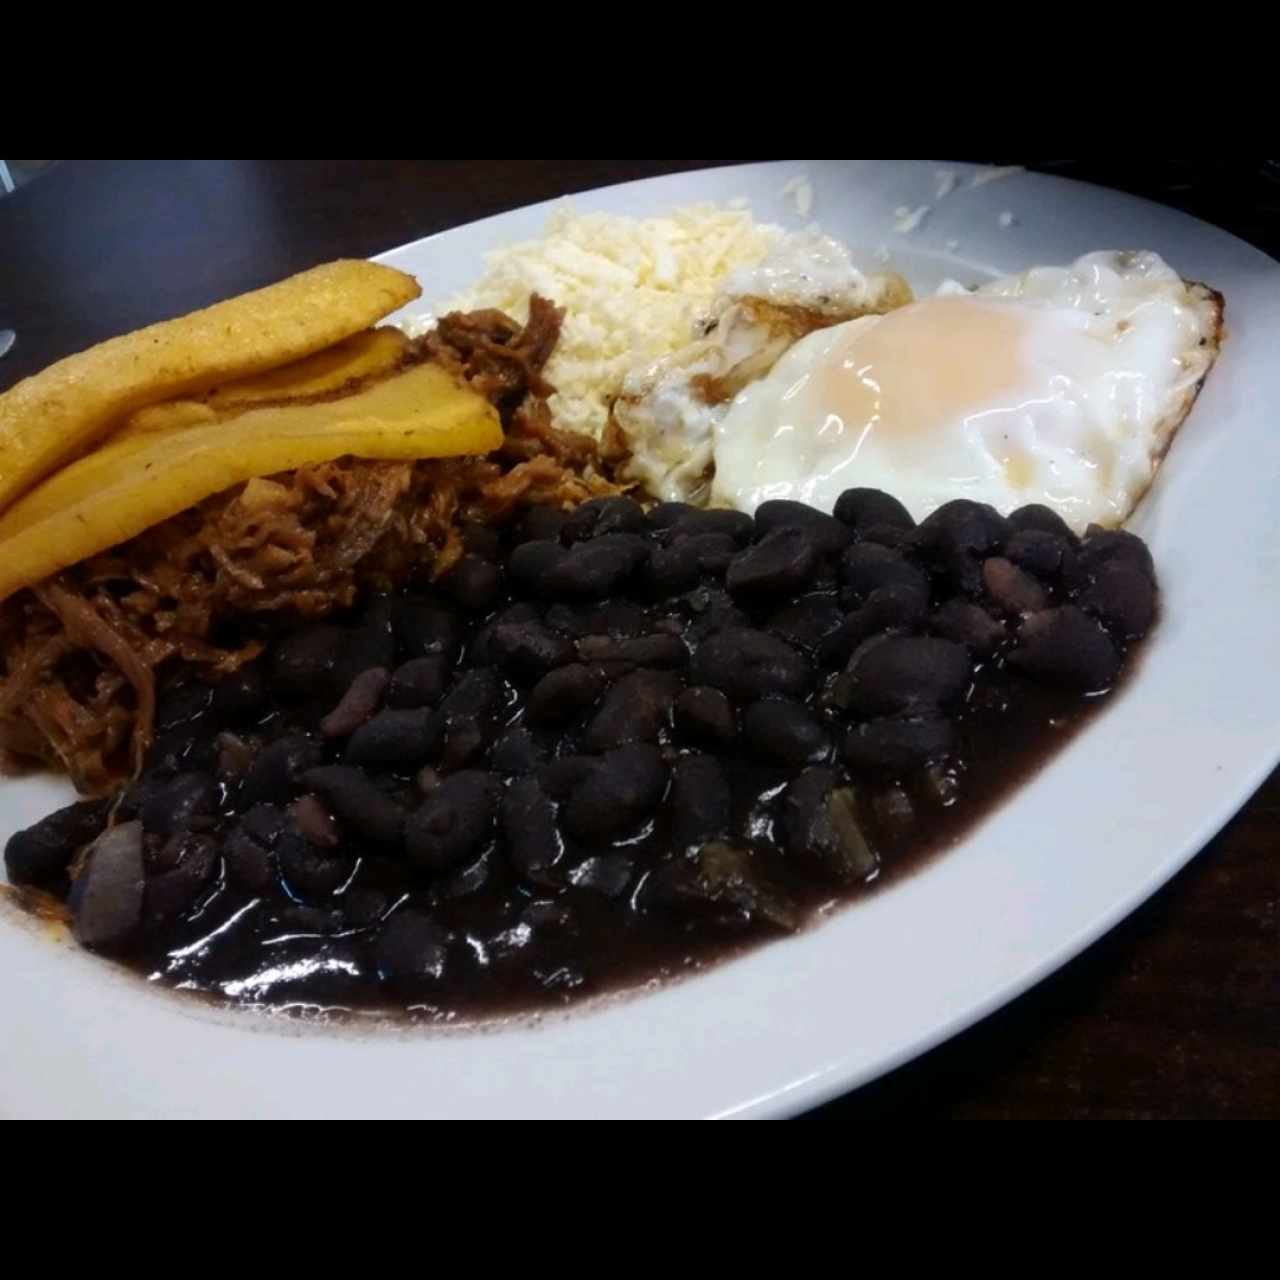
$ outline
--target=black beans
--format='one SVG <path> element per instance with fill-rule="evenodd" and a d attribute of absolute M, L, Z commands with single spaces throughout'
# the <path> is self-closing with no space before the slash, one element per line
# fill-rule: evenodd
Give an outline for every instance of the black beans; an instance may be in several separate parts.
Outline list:
<path fill-rule="evenodd" d="M 309 770 L 302 778 L 305 785 L 321 794 L 328 802 L 331 809 L 353 836 L 382 846 L 398 846 L 402 837 L 405 815 L 401 807 L 375 787 L 360 769 L 344 765 L 330 765 Z"/>
<path fill-rule="evenodd" d="M 596 604 L 576 605 L 554 604 L 547 610 L 546 621 L 548 625 L 575 637 L 598 635 L 633 638 L 646 634 L 651 628 L 649 613 L 640 606 L 624 599 L 619 599 Z"/>
<path fill-rule="evenodd" d="M 797 594 L 806 588 L 817 566 L 818 548 L 814 534 L 809 528 L 797 526 L 783 526 L 768 534 L 758 543 L 735 556 L 726 574 L 726 585 L 736 600 L 754 602 Z"/>
<path fill-rule="evenodd" d="M 577 838 L 589 842 L 610 840 L 633 826 L 642 818 L 648 816 L 662 798 L 667 784 L 668 771 L 657 748 L 642 742 L 620 747 L 604 755 L 599 766 L 585 779 L 566 804 L 563 816 L 566 829 Z"/>
<path fill-rule="evenodd" d="M 285 812 L 277 805 L 265 803 L 255 805 L 246 812 L 242 819 L 242 827 L 255 841 L 267 848 L 273 848 L 287 825 Z"/>
<path fill-rule="evenodd" d="M 560 757 L 542 766 L 538 772 L 538 782 L 544 792 L 553 799 L 560 801 L 567 799 L 573 792 L 599 765 L 599 758 L 583 755 L 570 755 Z"/>
<path fill-rule="evenodd" d="M 339 910 L 327 904 L 323 906 L 306 905 L 295 902 L 272 912 L 271 918 L 273 929 L 277 931 L 277 938 L 287 938 L 291 940 L 310 937 L 323 938 L 340 930 L 343 925 L 343 916 Z M 326 898 L 332 895 L 323 894 L 318 896 Z"/>
<path fill-rule="evenodd" d="M 189 683 L 168 688 L 157 700 L 154 722 L 155 730 L 161 732 L 189 722 L 204 714 L 210 707 L 214 692 L 210 686 L 199 683 Z"/>
<path fill-rule="evenodd" d="M 544 898 L 531 901 L 521 913 L 521 922 L 538 931 L 550 934 L 564 933 L 573 930 L 575 923 L 575 917 L 572 908 L 562 901 Z"/>
<path fill-rule="evenodd" d="M 824 663 L 833 664 L 844 660 L 864 641 L 884 631 L 909 629 L 924 618 L 927 608 L 927 594 L 916 587 L 904 584 L 877 588 L 873 590 L 862 605 L 846 616 L 838 628 L 822 641 L 819 651 Z"/>
<path fill-rule="evenodd" d="M 567 638 L 535 620 L 498 622 L 490 635 L 488 657 L 512 678 L 517 680 L 534 681 L 551 669 L 571 661 L 574 655 L 573 645 Z"/>
<path fill-rule="evenodd" d="M 917 769 L 929 762 L 947 755 L 953 748 L 956 737 L 954 723 L 938 712 L 927 711 L 920 714 L 880 718 L 850 727 L 841 744 L 841 753 L 846 763 L 854 770 L 897 775 Z"/>
<path fill-rule="evenodd" d="M 589 750 L 599 751 L 634 741 L 656 741 L 670 722 L 672 707 L 680 688 L 678 679 L 664 672 L 637 671 L 620 679 L 606 694 L 599 710 L 589 725 L 584 740 Z"/>
<path fill-rule="evenodd" d="M 501 683 L 494 672 L 485 668 L 475 668 L 463 673 L 441 702 L 440 709 L 447 718 L 465 718 L 488 719 L 496 715 L 502 706 L 503 698 Z"/>
<path fill-rule="evenodd" d="M 520 602 L 498 611 L 487 624 L 477 631 L 468 647 L 467 664 L 471 666 L 488 666 L 496 664 L 497 658 L 493 646 L 493 636 L 500 626 L 513 624 L 542 626 L 539 611 L 531 602 Z"/>
<path fill-rule="evenodd" d="M 933 634 L 966 646 L 975 657 L 982 658 L 990 656 L 1006 636 L 1005 626 L 977 604 L 958 598 L 943 603 L 929 618 L 929 629 Z"/>
<path fill-rule="evenodd" d="M 454 610 L 421 601 L 407 601 L 398 614 L 396 630 L 400 645 L 408 659 L 431 657 L 442 659 L 447 666 L 456 660 L 462 644 L 462 626 Z"/>
<path fill-rule="evenodd" d="M 309 626 L 292 633 L 277 644 L 272 651 L 270 676 L 272 688 L 291 698 L 307 698 L 329 689 L 331 676 L 347 644 L 348 636 L 344 629 L 335 625 L 322 623 Z"/>
<path fill-rule="evenodd" d="M 498 773 L 510 776 L 520 776 L 534 771 L 544 762 L 545 752 L 531 733 L 526 728 L 512 727 L 504 731 L 493 744 L 490 754 L 491 767 Z"/>
<path fill-rule="evenodd" d="M 992 507 L 965 499 L 958 499 L 944 504 L 923 521 L 912 534 L 913 544 L 929 559 L 951 587 L 967 595 L 976 596 L 984 589 L 980 563 L 986 557 L 999 552 L 1012 531 L 1008 522 Z"/>
<path fill-rule="evenodd" d="M 144 761 L 146 772 L 151 775 L 176 772 L 183 769 L 213 769 L 216 765 L 216 749 L 206 726 L 197 721 L 175 727 L 156 738 Z"/>
<path fill-rule="evenodd" d="M 323 753 L 319 745 L 310 739 L 300 735 L 291 734 L 274 741 L 260 752 L 249 769 L 241 786 L 240 799 L 242 804 L 251 805 L 263 802 L 282 803 L 290 799 L 297 789 L 297 780 L 305 771 L 322 763 Z"/>
<path fill-rule="evenodd" d="M 374 945 L 375 962 L 382 980 L 396 986 L 438 981 L 444 976 L 447 964 L 449 940 L 446 931 L 425 913 L 407 908 L 398 911 L 384 922 Z"/>
<path fill-rule="evenodd" d="M 698 513 L 699 509 L 687 503 L 675 501 L 658 503 L 651 507 L 646 515 L 647 522 L 650 528 L 658 531 L 667 530 L 675 526 L 686 517 Z"/>
<path fill-rule="evenodd" d="M 1034 528 L 1027 528 L 1014 533 L 1005 546 L 1005 555 L 1008 560 L 1038 577 L 1046 580 L 1055 578 L 1072 564 L 1074 558 L 1071 544 L 1065 536 Z"/>
<path fill-rule="evenodd" d="M 397 709 L 415 709 L 431 705 L 438 701 L 445 689 L 452 662 L 443 652 L 410 660 L 398 667 L 392 675 L 386 691 L 386 702 L 389 707 Z"/>
<path fill-rule="evenodd" d="M 201 771 L 188 771 L 177 775 L 165 786 L 155 792 L 141 808 L 142 827 L 148 832 L 163 835 L 191 829 L 193 820 L 216 812 L 221 796 L 220 786 L 213 777 Z"/>
<path fill-rule="evenodd" d="M 709 943 L 753 928 L 796 929 L 813 906 L 840 897 L 926 845 L 944 840 L 969 816 L 956 801 L 993 794 L 1010 756 L 1064 734 L 1091 694 L 1113 684 L 1128 646 L 1152 626 L 1158 602 L 1148 552 L 1133 536 L 1093 528 L 1080 540 L 1048 508 L 1024 508 L 1008 520 L 977 502 L 950 502 L 918 526 L 898 501 L 874 490 L 846 491 L 834 515 L 771 499 L 755 515 L 664 503 L 648 512 L 624 495 L 595 499 L 567 512 L 545 505 L 494 525 L 461 522 L 462 559 L 434 585 L 364 601 L 320 623 L 254 618 L 242 641 L 272 636 L 261 659 L 207 688 L 182 667 L 161 691 L 155 748 L 116 809 L 138 832 L 117 856 L 100 836 L 107 806 L 80 806 L 12 839 L 5 855 L 11 879 L 64 894 L 85 940 L 214 992 L 273 969 L 285 976 L 254 997 L 356 1005 L 368 997 L 450 1011 L 540 999 L 707 959 Z"/>
<path fill-rule="evenodd" d="M 983 580 L 988 594 L 999 610 L 1010 616 L 1036 612 L 1046 607 L 1049 602 L 1048 591 L 1031 575 L 1004 557 L 989 557 L 982 565 Z"/>
<path fill-rule="evenodd" d="M 692 687 L 681 693 L 674 706 L 674 722 L 677 735 L 687 743 L 712 749 L 726 747 L 734 741 L 737 732 L 734 710 L 728 698 L 720 690 L 709 687 Z"/>
<path fill-rule="evenodd" d="M 576 718 L 592 706 L 603 692 L 608 682 L 606 676 L 599 668 L 579 663 L 571 663 L 549 673 L 533 687 L 529 695 L 526 714 L 531 724 L 546 726 L 562 725 Z"/>
<path fill-rule="evenodd" d="M 760 534 L 767 535 L 778 529 L 789 528 L 804 528 L 820 554 L 836 554 L 848 546 L 854 535 L 844 522 L 803 503 L 790 500 L 769 500 L 759 505 L 755 513 L 756 528 Z"/>
<path fill-rule="evenodd" d="M 782 804 L 781 823 L 784 847 L 790 856 L 839 882 L 848 883 L 864 880 L 876 870 L 877 860 L 862 829 L 856 794 L 851 788 L 840 786 L 837 771 L 825 768 L 812 768 L 806 770 L 788 785 Z"/>
<path fill-rule="evenodd" d="M 148 927 L 155 927 L 175 920 L 193 907 L 202 896 L 214 873 L 219 855 L 218 844 L 209 836 L 187 835 L 181 838 L 176 858 L 170 870 L 148 876 L 144 892 L 143 920 Z"/>
<path fill-rule="evenodd" d="M 583 540 L 614 533 L 637 534 L 645 532 L 647 526 L 643 508 L 632 499 L 625 497 L 603 497 L 589 500 L 579 505 L 563 524 L 560 537 L 566 545 Z"/>
<path fill-rule="evenodd" d="M 696 683 L 716 686 L 736 700 L 746 702 L 769 696 L 795 696 L 804 692 L 811 681 L 809 665 L 795 649 L 768 633 L 746 628 L 725 628 L 712 635 L 700 645 L 691 665 L 691 677 Z"/>
<path fill-rule="evenodd" d="M 502 552 L 502 538 L 498 530 L 492 526 L 475 521 L 466 521 L 461 524 L 460 533 L 464 550 L 488 560 L 500 560 Z"/>
<path fill-rule="evenodd" d="M 366 928 L 378 922 L 385 914 L 389 904 L 386 894 L 381 890 L 369 887 L 355 886 L 348 890 L 342 897 L 342 911 L 349 924 L 356 928 Z"/>
<path fill-rule="evenodd" d="M 269 891 L 275 879 L 275 862 L 273 852 L 255 838 L 243 825 L 231 831 L 223 847 L 223 855 L 226 863 L 228 876 L 233 883 L 256 895 L 262 895 Z"/>
<path fill-rule="evenodd" d="M 380 597 L 366 608 L 358 624 L 351 632 L 333 671 L 332 678 L 338 692 L 345 691 L 358 676 L 372 668 L 392 669 L 395 665 L 397 644 L 395 626 L 398 606 L 390 597 Z"/>
<path fill-rule="evenodd" d="M 991 506 L 966 499 L 955 499 L 940 506 L 917 527 L 913 541 L 921 548 L 960 552 L 982 556 L 999 550 L 1012 531 L 1010 523 Z"/>
<path fill-rule="evenodd" d="M 688 537 L 713 534 L 727 534 L 740 546 L 750 541 L 755 531 L 754 521 L 748 513 L 727 509 L 684 510 L 675 521 L 666 526 L 665 536 L 672 541 Z M 671 508 L 681 504 L 665 504 Z"/>
<path fill-rule="evenodd" d="M 564 854 L 564 845 L 557 825 L 555 806 L 534 777 L 515 780 L 503 793 L 500 804 L 501 823 L 508 858 L 518 873 L 540 884 Z"/>
<path fill-rule="evenodd" d="M 865 718 L 894 714 L 919 708 L 932 708 L 954 702 L 962 695 L 971 678 L 971 662 L 966 649 L 954 642 L 932 637 L 890 637 L 861 653 L 851 666 L 846 708 L 854 717 Z"/>
<path fill-rule="evenodd" d="M 381 666 L 364 671 L 354 679 L 333 710 L 321 721 L 320 728 L 324 737 L 344 737 L 349 735 L 371 718 L 380 704 L 390 678 L 389 671 Z"/>
<path fill-rule="evenodd" d="M 1144 636 L 1154 622 L 1156 611 L 1156 588 L 1153 580 L 1135 559 L 1116 558 L 1103 562 L 1094 569 L 1092 582 L 1081 591 L 1078 599 L 1082 609 L 1098 617 L 1119 636 L 1126 639 L 1135 639 Z"/>
<path fill-rule="evenodd" d="M 537 539 L 520 544 L 513 551 L 508 564 L 508 571 L 514 583 L 522 590 L 535 598 L 543 596 L 549 591 L 548 581 L 551 574 L 564 560 L 568 554 L 559 541 Z"/>
<path fill-rule="evenodd" d="M 873 543 L 860 543 L 848 549 L 840 559 L 841 578 L 855 594 L 855 599 L 862 600 L 879 588 L 902 587 L 928 595 L 928 579 L 925 572 L 899 551 Z"/>
<path fill-rule="evenodd" d="M 177 867 L 184 856 L 188 846 L 194 842 L 210 840 L 208 835 L 189 832 L 180 832 L 165 838 L 149 835 L 144 832 L 143 847 L 144 869 L 149 876 L 161 874 Z"/>
<path fill-rule="evenodd" d="M 472 613 L 488 613 L 499 601 L 502 590 L 502 571 L 491 561 L 475 554 L 464 554 L 452 570 L 441 579 L 440 585 L 461 608 Z"/>
<path fill-rule="evenodd" d="M 73 929 L 78 942 L 91 949 L 109 951 L 119 949 L 132 939 L 140 925 L 144 901 L 145 883 L 141 824 L 135 821 L 109 828 L 91 845 L 84 867 L 73 886 L 70 900 L 73 913 Z"/>
<path fill-rule="evenodd" d="M 1076 606 L 1068 605 L 1031 615 L 1022 625 L 1018 643 L 1008 659 L 1012 665 L 1039 679 L 1083 692 L 1102 690 L 1112 685 L 1119 670 L 1121 656 L 1100 624 Z"/>
<path fill-rule="evenodd" d="M 667 596 L 694 588 L 704 574 L 716 577 L 725 574 L 739 548 L 736 540 L 728 533 L 708 533 L 688 536 L 653 550 L 648 569 L 648 585 L 657 596 Z"/>
<path fill-rule="evenodd" d="M 566 880 L 576 888 L 586 889 L 609 898 L 617 898 L 623 895 L 630 886 L 635 864 L 633 859 L 621 853 L 590 856 L 567 873 Z"/>
<path fill-rule="evenodd" d="M 1073 585 L 1082 586 L 1091 581 L 1104 564 L 1125 563 L 1136 567 L 1155 583 L 1154 565 L 1149 549 L 1141 539 L 1124 530 L 1103 530 L 1095 526 L 1090 526 L 1083 541 L 1079 546 L 1072 572 Z"/>
<path fill-rule="evenodd" d="M 448 899 L 459 899 L 479 894 L 494 883 L 499 874 L 499 858 L 494 847 L 490 842 L 480 854 L 434 884 L 433 890 Z"/>
<path fill-rule="evenodd" d="M 751 623 L 751 617 L 735 604 L 727 592 L 718 588 L 702 586 L 682 597 L 677 603 L 690 620 L 685 629 L 687 635 L 699 640 L 717 631 L 732 627 L 748 627 Z"/>
<path fill-rule="evenodd" d="M 729 835 L 731 820 L 731 788 L 723 766 L 713 757 L 706 755 L 690 755 L 680 759 L 672 770 L 670 802 L 671 847 L 677 853 L 698 847 L 710 840 Z"/>
<path fill-rule="evenodd" d="M 242 737 L 228 730 L 220 732 L 215 739 L 216 755 L 216 773 L 219 780 L 228 785 L 236 783 L 246 775 L 259 749 L 259 745 L 250 739 Z"/>
<path fill-rule="evenodd" d="M 821 724 L 803 704 L 787 700 L 772 699 L 753 704 L 744 711 L 742 720 L 743 738 L 756 758 L 769 763 L 792 766 L 816 763 L 828 756 L 830 746 L 827 733 Z"/>
<path fill-rule="evenodd" d="M 911 530 L 916 524 L 900 501 L 885 492 L 868 488 L 853 488 L 843 492 L 836 501 L 833 514 L 835 518 L 856 530 L 864 539 L 868 539 L 868 531 L 888 529 Z M 882 541 L 878 537 L 870 541 Z"/>
<path fill-rule="evenodd" d="M 261 804 L 253 806 L 229 835 L 223 847 L 223 856 L 230 881 L 257 895 L 268 892 L 275 879 L 275 856 L 273 852 L 285 830 L 284 811 L 275 805 Z"/>
<path fill-rule="evenodd" d="M 495 719 L 503 705 L 504 697 L 502 685 L 496 673 L 486 668 L 468 670 L 443 699 L 439 709 L 443 718 L 445 743 L 440 759 L 440 767 L 447 769 L 459 768 L 473 760 L 491 739 Z"/>
<path fill-rule="evenodd" d="M 824 595 L 805 597 L 775 614 L 768 620 L 767 629 L 787 643 L 806 649 L 815 649 L 842 624 L 845 616 L 833 596 Z"/>
<path fill-rule="evenodd" d="M 405 832 L 405 849 L 410 862 L 424 871 L 440 873 L 456 867 L 477 852 L 490 833 L 498 798 L 499 785 L 493 774 L 468 769 L 443 780 L 407 822 Z"/>
<path fill-rule="evenodd" d="M 1008 524 L 1015 533 L 1031 530 L 1047 533 L 1064 539 L 1071 543 L 1075 542 L 1075 536 L 1061 516 L 1049 507 L 1041 504 L 1028 504 L 1012 512 L 1008 518 Z"/>
<path fill-rule="evenodd" d="M 529 509 L 522 522 L 520 540 L 558 541 L 562 531 L 569 518 L 569 513 L 555 507 L 547 506 L 536 506 Z"/>
<path fill-rule="evenodd" d="M 215 687 L 210 712 L 218 722 L 229 725 L 243 725 L 261 718 L 266 700 L 266 691 L 262 668 L 260 662 L 250 662 L 239 668 L 236 672 L 223 678 Z"/>
<path fill-rule="evenodd" d="M 649 559 L 650 543 L 639 534 L 611 533 L 573 544 L 557 561 L 544 571 L 541 583 L 552 595 L 577 598 L 586 597 L 601 597 L 621 587 Z"/>
<path fill-rule="evenodd" d="M 5 868 L 11 884 L 38 888 L 64 894 L 69 883 L 67 876 L 69 866 L 77 851 L 95 839 L 102 830 L 111 805 L 104 800 L 79 802 L 52 813 L 35 824 L 12 835 L 5 846 Z"/>
<path fill-rule="evenodd" d="M 276 851 L 277 860 L 285 882 L 294 895 L 315 901 L 330 898 L 351 877 L 353 862 L 330 849 L 323 848 L 312 843 L 297 831 L 286 831 L 279 840 Z"/>
<path fill-rule="evenodd" d="M 679 637 L 670 633 L 630 638 L 594 635 L 584 637 L 577 642 L 577 654 L 582 661 L 592 663 L 622 663 L 630 665 L 669 668 L 684 666 L 689 658 L 688 649 Z"/>
<path fill-rule="evenodd" d="M 414 709 L 389 709 L 378 713 L 351 735 L 344 756 L 345 763 L 351 765 L 395 768 L 406 773 L 427 761 L 439 745 L 444 727 L 442 717 L 429 708 Z"/>
<path fill-rule="evenodd" d="M 341 843 L 341 835 L 333 815 L 324 803 L 316 795 L 303 795 L 289 807 L 289 815 L 297 831 L 312 844 L 322 848 L 337 848 Z"/>

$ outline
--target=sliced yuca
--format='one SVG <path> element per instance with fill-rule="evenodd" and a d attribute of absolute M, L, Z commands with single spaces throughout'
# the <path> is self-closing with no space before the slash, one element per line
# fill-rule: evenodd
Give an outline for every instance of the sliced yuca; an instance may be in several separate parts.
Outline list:
<path fill-rule="evenodd" d="M 307 357 L 275 369 L 218 386 L 199 399 L 170 400 L 141 408 L 129 415 L 109 437 L 114 441 L 130 435 L 212 422 L 256 404 L 326 397 L 362 381 L 390 374 L 404 362 L 410 342 L 401 330 L 389 327 L 366 330 Z"/>
<path fill-rule="evenodd" d="M 330 346 L 365 329 L 421 293 L 414 278 L 391 268 L 363 261 L 337 261 L 196 312 L 110 340 L 58 362 L 0 395 L 0 511 L 53 470 L 91 447 L 120 419 L 137 408 L 275 368 Z"/>
<path fill-rule="evenodd" d="M 128 438 L 105 446 L 57 473 L 0 517 L 0 599 L 127 539 L 227 488 L 250 479 L 350 455 L 376 459 L 403 460 L 487 453 L 500 445 L 503 436 L 497 414 L 488 401 L 455 380 L 439 366 L 424 363 L 341 399 L 252 409 L 224 422 Z"/>

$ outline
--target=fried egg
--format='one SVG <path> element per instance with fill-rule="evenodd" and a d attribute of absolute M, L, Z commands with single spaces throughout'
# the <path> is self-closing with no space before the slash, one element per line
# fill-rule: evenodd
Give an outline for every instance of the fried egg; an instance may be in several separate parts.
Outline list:
<path fill-rule="evenodd" d="M 937 295 L 894 310 L 821 329 L 796 341 L 764 376 L 742 388 L 714 424 L 712 502 L 752 511 L 765 499 L 794 498 L 829 511 L 842 491 L 855 485 L 883 489 L 897 496 L 918 520 L 951 498 L 970 498 L 1006 512 L 1033 501 L 1052 507 L 1074 528 L 1120 524 L 1142 496 L 1218 352 L 1223 300 L 1209 289 L 1183 281 L 1155 252 L 1096 252 L 1064 268 L 1038 268 L 996 280 L 972 292 L 947 284 Z"/>
<path fill-rule="evenodd" d="M 692 342 L 659 361 L 632 370 L 625 379 L 610 418 L 628 458 L 620 473 L 662 499 L 705 501 L 714 445 L 713 427 L 741 388 L 768 373 L 777 359 L 805 334 L 860 316 L 887 311 L 912 299 L 908 284 L 895 273 L 866 276 L 853 265 L 847 247 L 819 232 L 789 233 L 759 265 L 734 271 L 726 280 Z"/>

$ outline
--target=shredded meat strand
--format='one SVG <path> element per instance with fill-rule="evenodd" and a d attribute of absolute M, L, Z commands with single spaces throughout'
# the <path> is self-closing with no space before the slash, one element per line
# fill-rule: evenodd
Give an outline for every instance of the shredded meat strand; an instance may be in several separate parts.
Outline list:
<path fill-rule="evenodd" d="M 565 507 L 618 489 L 601 475 L 593 439 L 556 428 L 545 400 L 554 390 L 541 374 L 558 338 L 564 312 L 535 294 L 524 327 L 500 312 L 452 313 L 415 345 L 414 358 L 435 360 L 480 391 L 499 411 L 507 435 L 493 456 L 407 462 L 382 462 L 349 458 L 247 482 L 220 494 L 0 605 L 0 765 L 33 758 L 65 769 L 85 794 L 102 794 L 138 768 L 151 742 L 158 687 L 184 667 L 210 680 L 233 671 L 262 652 L 261 621 L 275 615 L 317 617 L 352 606 L 363 591 L 393 589 L 418 578 L 437 578 L 453 566 L 464 552 L 458 526 L 465 519 L 503 523 L 527 504 L 552 503 Z"/>

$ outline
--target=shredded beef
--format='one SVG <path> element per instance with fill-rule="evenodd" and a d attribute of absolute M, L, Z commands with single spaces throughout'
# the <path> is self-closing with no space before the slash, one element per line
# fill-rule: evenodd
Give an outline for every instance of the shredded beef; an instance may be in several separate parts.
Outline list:
<path fill-rule="evenodd" d="M 0 766 L 33 759 L 65 769 L 85 794 L 103 793 L 135 770 L 151 741 L 156 685 L 184 665 L 211 679 L 230 672 L 259 654 L 261 643 L 235 622 L 281 612 L 314 617 L 352 606 L 363 591 L 394 589 L 419 576 L 440 577 L 463 554 L 459 523 L 476 519 L 500 524 L 528 503 L 574 505 L 588 497 L 617 491 L 598 472 L 594 440 L 555 428 L 546 401 L 553 389 L 541 375 L 557 339 L 564 312 L 535 295 L 525 327 L 498 311 L 449 314 L 417 344 L 416 357 L 437 361 L 469 382 L 499 409 L 507 437 L 495 455 L 403 463 L 346 458 L 238 485 L 0 605 Z"/>

